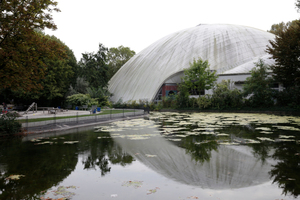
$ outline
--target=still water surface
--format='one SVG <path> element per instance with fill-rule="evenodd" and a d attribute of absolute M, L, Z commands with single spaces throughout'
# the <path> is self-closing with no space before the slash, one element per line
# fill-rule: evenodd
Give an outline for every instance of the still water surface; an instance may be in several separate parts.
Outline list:
<path fill-rule="evenodd" d="M 300 117 L 285 117 L 270 115 L 248 114 L 201 113 L 196 114 L 180 113 L 152 113 L 148 118 L 127 120 L 91 127 L 86 130 L 75 129 L 72 133 L 57 132 L 46 135 L 31 136 L 21 139 L 6 141 L 0 141 L 0 199 L 85 199 L 93 200 L 100 199 L 204 199 L 221 200 L 244 199 L 297 199 L 300 191 Z"/>

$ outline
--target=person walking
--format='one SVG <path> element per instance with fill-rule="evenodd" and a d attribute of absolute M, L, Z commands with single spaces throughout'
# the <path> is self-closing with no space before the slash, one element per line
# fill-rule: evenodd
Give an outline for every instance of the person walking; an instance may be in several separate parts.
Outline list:
<path fill-rule="evenodd" d="M 6 111 L 7 104 L 6 106 L 5 102 L 2 103 L 3 107 L 3 110 Z"/>

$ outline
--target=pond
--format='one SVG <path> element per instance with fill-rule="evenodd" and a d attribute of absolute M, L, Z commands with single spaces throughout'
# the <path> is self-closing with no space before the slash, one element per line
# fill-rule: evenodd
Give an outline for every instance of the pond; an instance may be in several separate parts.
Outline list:
<path fill-rule="evenodd" d="M 59 199 L 124 199 L 177 199 L 181 200 L 196 199 L 228 200 L 237 199 L 272 199 L 294 199 L 298 197 L 300 190 L 300 117 L 258 114 L 198 113 L 155 112 L 144 118 L 130 119 L 104 124 L 94 127 L 89 127 L 85 130 L 75 129 L 71 132 L 56 132 L 42 135 L 28 136 L 22 139 L 4 140 L 0 142 L 0 199 L 42 199 L 46 200 Z"/>

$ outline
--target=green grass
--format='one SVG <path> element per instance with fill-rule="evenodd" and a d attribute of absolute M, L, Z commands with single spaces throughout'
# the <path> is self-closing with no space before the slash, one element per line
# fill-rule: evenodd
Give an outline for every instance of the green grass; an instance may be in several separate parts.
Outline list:
<path fill-rule="evenodd" d="M 123 113 L 123 110 L 103 110 L 101 113 L 95 115 L 102 115 L 114 114 Z M 53 117 L 48 117 L 46 118 L 40 118 L 28 119 L 28 123 L 31 122 L 35 122 L 46 121 L 53 120 Z M 61 119 L 76 118 L 77 117 L 76 115 L 74 116 L 64 116 L 54 118 L 57 119 L 55 120 Z M 82 117 L 91 116 L 96 116 L 94 115 L 96 114 L 91 115 L 92 114 L 88 115 L 79 115 L 78 114 L 78 118 Z M 21 120 L 17 120 L 21 123 L 25 123 L 27 122 L 26 119 L 19 119 Z M 124 113 L 130 112 L 134 112 L 134 110 L 124 110 Z"/>

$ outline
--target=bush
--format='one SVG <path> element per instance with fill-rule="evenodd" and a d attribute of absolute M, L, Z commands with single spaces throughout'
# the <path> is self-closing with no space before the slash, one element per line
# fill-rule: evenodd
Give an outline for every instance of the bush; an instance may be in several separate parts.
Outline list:
<path fill-rule="evenodd" d="M 213 94 L 211 99 L 213 107 L 218 109 L 233 108 L 237 108 L 242 106 L 242 102 L 243 98 L 242 97 L 242 93 L 237 89 L 232 89 L 230 80 L 223 80 L 222 82 L 217 84 L 215 88 L 213 90 Z"/>
<path fill-rule="evenodd" d="M 15 120 L 17 115 L 14 113 L 6 113 L 8 114 L 3 114 L 0 119 L 0 135 L 7 135 L 5 134 L 11 135 L 16 134 L 20 132 L 21 132 L 22 124 Z"/>
<path fill-rule="evenodd" d="M 67 99 L 67 103 L 72 104 L 70 105 L 81 106 L 86 105 L 90 106 L 92 105 L 96 105 L 98 104 L 98 100 L 96 98 L 92 98 L 88 95 L 84 94 L 73 94 L 75 95 L 68 96 Z"/>
<path fill-rule="evenodd" d="M 277 105 L 280 106 L 287 106 L 296 109 L 300 109 L 300 104 L 299 106 L 300 98 L 300 88 L 299 86 L 295 86 L 293 87 L 287 88 L 282 91 L 278 92 L 276 96 L 277 96 Z"/>
<path fill-rule="evenodd" d="M 212 104 L 211 99 L 211 95 L 208 95 L 208 94 L 204 96 L 200 96 L 197 100 L 198 107 L 201 109 L 205 109 L 210 107 Z"/>

